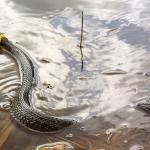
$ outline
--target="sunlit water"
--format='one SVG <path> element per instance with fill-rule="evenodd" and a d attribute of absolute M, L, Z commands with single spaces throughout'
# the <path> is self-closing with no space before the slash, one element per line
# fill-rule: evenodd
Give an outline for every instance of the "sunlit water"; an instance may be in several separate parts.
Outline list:
<path fill-rule="evenodd" d="M 79 124 L 54 134 L 45 135 L 35 134 L 15 126 L 9 134 L 3 129 L 10 120 L 7 113 L 1 112 L 0 118 L 3 123 L 0 127 L 6 134 L 2 134 L 0 139 L 1 150 L 18 150 L 34 150 L 38 145 L 47 143 L 51 141 L 68 141 L 79 149 L 90 150 L 138 150 L 140 146 L 145 149 L 148 150 L 150 146 L 150 138 L 149 134 L 150 124 L 150 117 L 135 109 L 136 103 L 149 100 L 150 94 L 150 70 L 149 66 L 150 62 L 150 15 L 149 10 L 150 2 L 147 0 L 134 0 L 130 1 L 124 0 L 116 1 L 118 0 L 96 0 L 92 1 L 88 0 L 71 0 L 54 1 L 50 0 L 2 0 L 0 3 L 0 31 L 5 33 L 11 41 L 16 42 L 23 46 L 33 58 L 39 67 L 39 74 L 41 83 L 40 87 L 36 89 L 34 98 L 32 102 L 33 107 L 48 114 L 54 114 L 62 118 L 73 118 L 79 121 Z M 20 84 L 18 73 L 18 69 L 14 61 L 3 52 L 0 56 L 0 92 L 1 104 L 6 102 L 11 98 L 15 96 L 15 92 Z M 81 18 L 81 11 L 84 11 L 83 53 L 84 57 L 84 68 L 81 73 L 81 57 L 80 50 L 78 46 L 80 42 Z M 7 140 L 2 141 L 3 137 Z"/>

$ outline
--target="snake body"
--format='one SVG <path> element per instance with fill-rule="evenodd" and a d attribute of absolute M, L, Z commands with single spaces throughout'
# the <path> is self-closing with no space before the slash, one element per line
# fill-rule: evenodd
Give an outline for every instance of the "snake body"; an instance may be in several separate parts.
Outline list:
<path fill-rule="evenodd" d="M 73 120 L 65 119 L 61 119 L 57 117 L 53 116 L 49 116 L 42 113 L 36 110 L 31 106 L 30 105 L 30 100 L 32 92 L 31 93 L 33 86 L 33 81 L 38 79 L 37 78 L 32 62 L 28 56 L 20 49 L 7 39 L 8 38 L 3 37 L 2 39 L 1 37 L 0 46 L 5 49 L 6 49 L 7 53 L 11 55 L 19 66 L 20 74 L 22 81 L 21 87 L 20 87 L 16 97 L 10 104 L 10 113 L 12 117 L 13 118 L 21 125 L 28 128 L 29 129 L 41 132 L 50 132 L 58 130 L 69 126 L 73 124 L 74 122 Z"/>

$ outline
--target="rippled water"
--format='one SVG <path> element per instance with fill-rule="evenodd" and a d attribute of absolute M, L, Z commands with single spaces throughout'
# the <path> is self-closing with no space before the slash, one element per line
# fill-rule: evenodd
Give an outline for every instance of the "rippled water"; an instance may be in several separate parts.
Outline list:
<path fill-rule="evenodd" d="M 26 48 L 28 52 L 33 58 L 39 66 L 39 74 L 42 85 L 36 89 L 35 96 L 32 102 L 35 108 L 48 114 L 53 114 L 66 118 L 73 118 L 79 121 L 79 124 L 59 132 L 47 135 L 35 134 L 15 125 L 9 118 L 9 113 L 2 111 L 0 113 L 0 150 L 16 150 L 34 150 L 38 145 L 47 143 L 51 141 L 66 141 L 81 150 L 138 150 L 140 146 L 147 150 L 150 148 L 150 137 L 149 133 L 150 125 L 149 117 L 134 108 L 136 103 L 149 100 L 150 94 L 150 70 L 149 66 L 150 60 L 150 23 L 149 10 L 150 2 L 147 0 L 139 1 L 141 0 L 118 0 L 92 0 L 94 1 L 86 0 L 54 0 L 2 0 L 0 3 L 0 31 L 5 33 L 11 41 L 16 42 Z M 6 102 L 15 95 L 15 92 L 20 84 L 18 73 L 18 69 L 14 61 L 8 57 L 5 53 L 0 53 L 0 91 L 1 105 Z M 84 25 L 83 42 L 84 68 L 81 73 L 81 59 L 80 50 L 78 46 L 80 42 L 81 15 L 81 11 L 84 11 Z"/>

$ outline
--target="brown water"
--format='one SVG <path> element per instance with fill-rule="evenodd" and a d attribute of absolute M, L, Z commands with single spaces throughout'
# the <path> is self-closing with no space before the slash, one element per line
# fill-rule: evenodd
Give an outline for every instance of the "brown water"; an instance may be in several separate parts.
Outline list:
<path fill-rule="evenodd" d="M 150 20 L 149 13 L 150 2 L 147 0 L 119 0 L 121 1 L 113 0 L 60 0 L 2 0 L 0 3 L 0 31 L 6 33 L 10 40 L 16 42 L 25 47 L 39 66 L 39 74 L 42 86 L 37 89 L 35 99 L 33 99 L 33 104 L 34 108 L 49 114 L 53 113 L 63 118 L 73 118 L 79 121 L 80 123 L 67 129 L 46 135 L 34 133 L 17 126 L 9 117 L 9 113 L 2 111 L 0 113 L 0 150 L 35 150 L 37 146 L 43 144 L 55 141 L 66 141 L 75 146 L 77 150 L 150 150 L 150 117 L 139 111 L 134 108 L 137 102 L 147 101 L 150 97 L 150 70 L 149 66 L 150 62 Z M 0 56 L 0 91 L 1 105 L 7 102 L 9 98 L 15 96 L 15 92 L 20 84 L 17 65 L 3 52 Z M 78 46 L 80 42 L 81 11 L 84 11 L 84 35 L 83 42 L 84 68 L 81 73 L 81 59 L 80 51 Z"/>

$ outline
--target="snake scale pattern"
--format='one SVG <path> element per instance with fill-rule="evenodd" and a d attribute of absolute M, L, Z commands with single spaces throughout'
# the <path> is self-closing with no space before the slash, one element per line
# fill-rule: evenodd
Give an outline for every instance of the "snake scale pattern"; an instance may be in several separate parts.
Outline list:
<path fill-rule="evenodd" d="M 23 126 L 28 128 L 28 129 L 40 132 L 50 132 L 62 129 L 71 125 L 75 122 L 74 120 L 64 119 L 59 118 L 54 116 L 49 116 L 42 113 L 34 109 L 33 108 L 30 104 L 30 100 L 32 92 L 31 93 L 33 86 L 33 80 L 37 80 L 35 74 L 32 62 L 28 56 L 20 49 L 16 46 L 4 36 L 1 36 L 0 42 L 0 46 L 5 49 L 10 56 L 15 60 L 19 67 L 20 72 L 21 74 L 20 75 L 22 79 L 22 83 L 17 93 L 17 97 L 12 101 L 10 103 L 10 113 L 12 117 L 16 120 L 16 122 Z"/>

